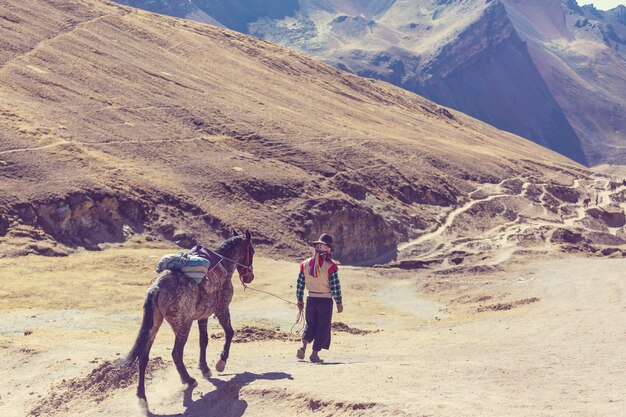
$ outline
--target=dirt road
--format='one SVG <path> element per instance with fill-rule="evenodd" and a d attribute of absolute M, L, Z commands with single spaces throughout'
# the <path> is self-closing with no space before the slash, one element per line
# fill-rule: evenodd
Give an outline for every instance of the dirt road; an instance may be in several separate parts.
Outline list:
<path fill-rule="evenodd" d="M 147 382 L 147 394 L 153 416 L 310 416 L 626 416 L 626 297 L 625 260 L 573 257 L 554 254 L 544 258 L 515 258 L 482 274 L 392 270 L 343 267 L 341 275 L 346 311 L 333 319 L 345 323 L 353 332 L 335 330 L 331 351 L 323 352 L 326 363 L 319 366 L 295 359 L 296 342 L 285 341 L 297 314 L 294 306 L 267 295 L 237 288 L 232 310 L 234 325 L 245 342 L 235 343 L 225 372 L 204 381 L 197 369 L 198 335 L 193 330 L 185 352 L 186 364 L 200 385 L 190 392 L 181 386 L 170 356 L 174 336 L 168 326 L 162 327 L 152 352 L 153 371 Z M 0 260 L 0 375 L 0 416 L 142 416 L 134 394 L 134 382 L 118 377 L 108 362 L 127 354 L 138 331 L 143 296 L 155 261 L 164 249 L 111 249 L 56 259 L 39 257 Z M 257 258 L 255 287 L 290 299 L 294 290 L 296 264 Z M 216 362 L 223 339 L 210 338 L 208 357 Z M 211 319 L 209 333 L 222 334 L 216 320 Z"/>

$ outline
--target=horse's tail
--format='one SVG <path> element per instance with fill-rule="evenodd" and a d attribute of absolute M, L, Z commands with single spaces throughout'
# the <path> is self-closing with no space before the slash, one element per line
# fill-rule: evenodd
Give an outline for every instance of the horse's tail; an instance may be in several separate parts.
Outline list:
<path fill-rule="evenodd" d="M 153 317 L 155 305 L 155 301 L 159 291 L 159 286 L 154 286 L 148 290 L 143 308 L 144 311 L 141 326 L 133 347 L 126 357 L 121 362 L 121 366 L 132 366 L 145 351 L 149 343 L 149 335 L 154 323 Z"/>

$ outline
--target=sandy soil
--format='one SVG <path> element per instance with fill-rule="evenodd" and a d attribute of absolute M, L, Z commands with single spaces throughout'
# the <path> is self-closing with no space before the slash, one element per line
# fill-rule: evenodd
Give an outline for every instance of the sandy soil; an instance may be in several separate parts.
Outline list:
<path fill-rule="evenodd" d="M 325 365 L 316 365 L 295 359 L 296 343 L 290 334 L 297 312 L 292 305 L 265 294 L 237 288 L 231 312 L 240 343 L 234 343 L 226 371 L 204 381 L 197 367 L 198 344 L 197 332 L 193 331 L 184 356 L 192 375 L 200 380 L 198 387 L 190 391 L 181 386 L 170 356 L 174 336 L 168 326 L 162 326 L 153 349 L 147 392 L 152 415 L 198 417 L 212 415 L 237 416 L 315 415 L 356 416 L 620 416 L 626 413 L 626 351 L 626 283 L 622 275 L 626 259 L 587 258 L 554 254 L 541 258 L 512 257 L 495 272 L 455 274 L 424 270 L 418 271 L 343 267 L 341 273 L 346 310 L 337 316 L 331 351 L 324 352 Z M 1 260 L 0 321 L 0 416 L 142 416 L 134 394 L 135 382 L 127 375 L 121 375 L 110 363 L 129 351 L 139 326 L 142 301 L 154 262 L 165 250 L 132 248 L 83 253 L 56 259 L 34 256 Z M 254 287 L 292 300 L 296 265 L 289 262 L 255 258 L 257 272 Z M 222 345 L 220 325 L 210 319 L 208 357 L 215 363 Z"/>

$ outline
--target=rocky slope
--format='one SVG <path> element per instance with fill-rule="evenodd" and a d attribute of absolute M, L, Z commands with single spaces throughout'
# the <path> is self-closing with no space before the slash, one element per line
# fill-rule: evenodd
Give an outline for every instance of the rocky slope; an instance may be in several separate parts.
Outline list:
<path fill-rule="evenodd" d="M 463 245 L 461 257 L 480 257 L 481 244 L 474 239 L 493 232 L 498 224 L 537 222 L 531 227 L 520 227 L 519 234 L 545 242 L 558 227 L 585 234 L 580 222 L 587 219 L 599 234 L 618 237 L 620 230 L 608 227 L 579 211 L 581 198 L 594 192 L 595 175 L 560 155 L 386 83 L 360 78 L 285 49 L 229 30 L 152 14 L 97 0 L 74 2 L 49 0 L 27 5 L 17 0 L 1 0 L 0 29 L 0 161 L 0 251 L 5 255 L 29 253 L 64 254 L 77 248 L 98 249 L 114 243 L 138 242 L 144 245 L 167 239 L 187 248 L 198 241 L 211 247 L 229 233 L 230 227 L 253 229 L 259 250 L 273 256 L 298 257 L 308 253 L 307 242 L 326 230 L 337 238 L 339 260 L 352 263 L 409 259 L 417 254 L 444 255 Z M 421 247 L 417 239 L 426 236 L 457 242 L 450 246 Z M 515 232 L 498 237 L 493 245 L 502 247 Z M 398 247 L 408 241 L 405 251 Z"/>
<path fill-rule="evenodd" d="M 624 53 L 626 42 L 626 8 L 622 6 L 606 12 L 588 6 L 580 7 L 575 0 L 422 0 L 418 1 L 386 0 L 353 1 L 311 0 L 277 2 L 192 0 L 179 7 L 180 2 L 169 1 L 121 0 L 125 4 L 206 22 L 210 21 L 189 9 L 200 10 L 227 27 L 302 51 L 340 68 L 365 76 L 384 80 L 424 96 L 440 104 L 454 108 L 502 129 L 530 139 L 582 163 L 593 165 L 605 162 L 624 163 L 626 159 L 622 146 L 626 128 L 623 104 L 626 100 L 626 64 Z"/>
<path fill-rule="evenodd" d="M 512 22 L 520 36 L 526 43 L 532 60 L 549 90 L 581 142 L 581 147 L 589 164 L 614 163 L 623 164 L 626 160 L 626 154 L 623 143 L 626 136 L 626 53 L 626 7 L 622 5 L 610 11 L 600 11 L 589 5 L 581 7 L 573 0 L 565 2 L 528 0 L 522 1 L 505 0 L 505 4 Z"/>

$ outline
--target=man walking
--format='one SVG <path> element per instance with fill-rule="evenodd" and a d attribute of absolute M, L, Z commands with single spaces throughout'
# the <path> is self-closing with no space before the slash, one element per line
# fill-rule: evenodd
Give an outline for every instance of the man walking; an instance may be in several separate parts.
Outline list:
<path fill-rule="evenodd" d="M 338 275 L 338 265 L 332 260 L 333 238 L 329 234 L 323 233 L 318 240 L 312 243 L 315 249 L 314 256 L 306 260 L 300 264 L 300 270 L 297 281 L 296 295 L 300 311 L 304 310 L 304 289 L 308 292 L 305 315 L 306 321 L 306 327 L 302 339 L 302 346 L 297 350 L 297 359 L 304 359 L 307 345 L 311 343 L 313 352 L 310 357 L 311 362 L 320 363 L 319 353 L 320 349 L 329 349 L 331 337 L 331 325 L 334 299 L 337 306 L 337 312 L 341 313 L 343 308 L 340 283 Z"/>

